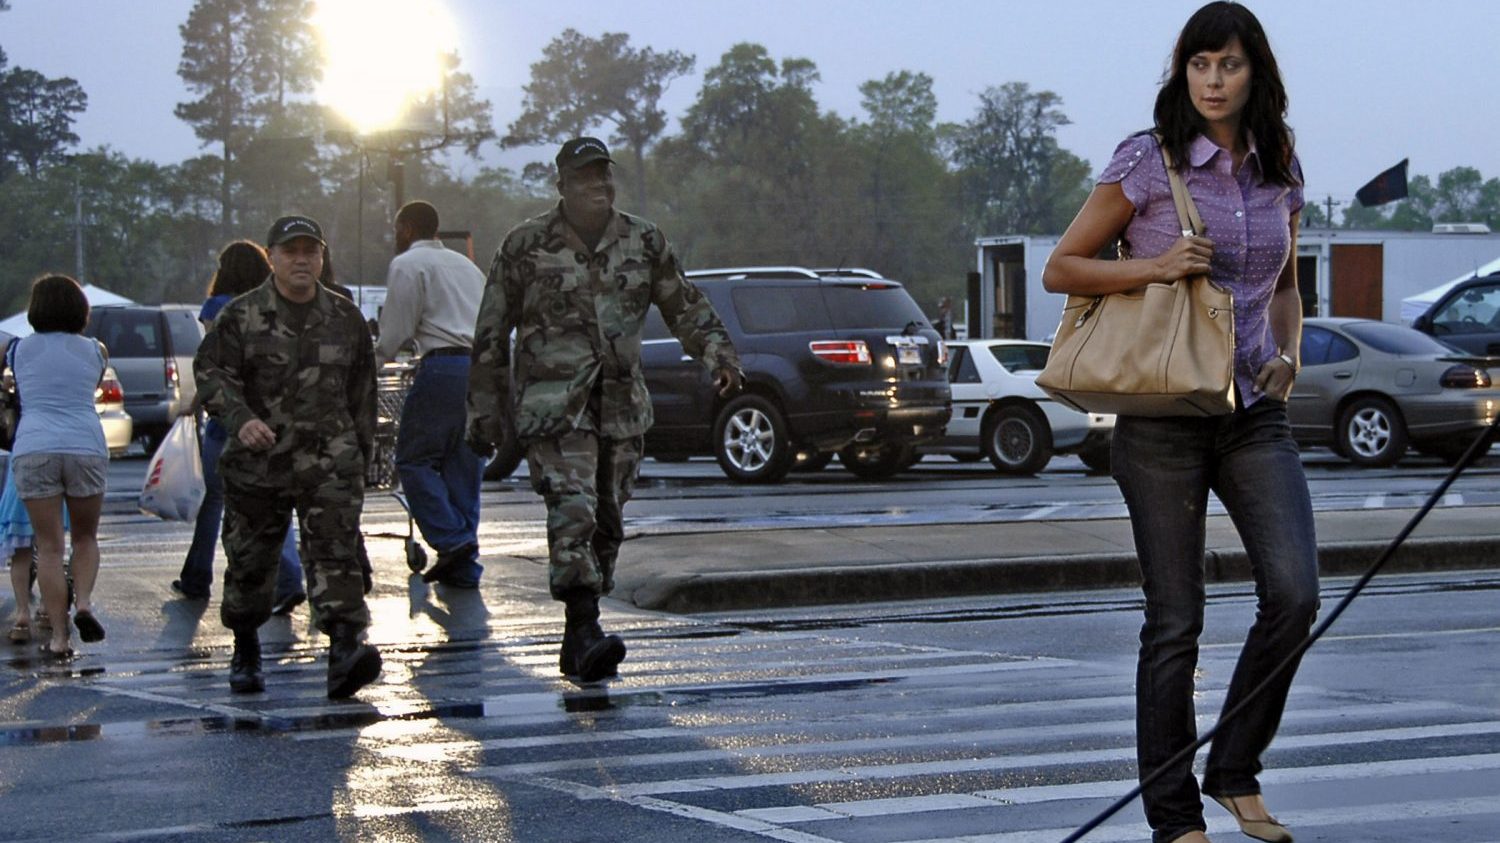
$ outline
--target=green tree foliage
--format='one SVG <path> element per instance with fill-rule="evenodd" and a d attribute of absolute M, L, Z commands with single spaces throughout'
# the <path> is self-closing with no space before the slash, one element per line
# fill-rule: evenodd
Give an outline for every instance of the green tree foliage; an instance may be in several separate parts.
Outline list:
<path fill-rule="evenodd" d="M 219 188 L 221 229 L 227 234 L 235 220 L 236 163 L 266 124 L 286 121 L 289 95 L 309 91 L 317 80 L 316 61 L 307 21 L 311 6 L 309 0 L 197 0 L 180 32 L 184 43 L 178 73 L 196 99 L 178 103 L 174 113 L 190 125 L 205 146 L 217 145 L 222 163 Z"/>
<path fill-rule="evenodd" d="M 22 169 L 34 178 L 43 165 L 61 160 L 66 149 L 78 143 L 79 137 L 71 131 L 75 116 L 86 109 L 87 97 L 81 86 L 72 78 L 51 79 L 33 70 L 18 67 L 7 69 L 8 57 L 0 48 L 0 180 Z M 8 11 L 8 5 L 0 1 L 0 12 Z"/>
<path fill-rule="evenodd" d="M 0 174 L 20 168 L 35 178 L 43 164 L 62 160 L 66 149 L 78 143 L 79 137 L 71 131 L 75 116 L 85 110 L 88 98 L 81 86 L 71 78 L 50 79 L 35 71 L 23 68 L 14 68 L 0 74 L 0 115 L 4 116 L 0 129 Z"/>
<path fill-rule="evenodd" d="M 637 49 L 630 46 L 628 34 L 607 32 L 595 40 L 569 28 L 543 48 L 543 59 L 533 64 L 521 115 L 510 126 L 502 145 L 521 146 L 549 143 L 559 144 L 570 138 L 591 133 L 597 126 L 611 126 L 610 142 L 624 145 L 631 153 L 635 204 L 644 212 L 648 207 L 645 176 L 647 150 L 666 129 L 666 115 L 659 102 L 672 80 L 692 72 L 696 58 L 676 51 L 659 53 L 649 47 Z"/>
<path fill-rule="evenodd" d="M 0 183 L 0 278 L 6 279 L 0 309 L 6 314 L 25 307 L 26 281 L 49 270 L 80 275 L 83 283 L 94 283 L 141 302 L 200 299 L 217 239 L 212 222 L 194 215 L 191 197 L 181 189 L 179 168 L 160 166 L 103 148 L 72 157 L 67 164 L 42 168 L 36 177 L 19 176 Z M 82 230 L 82 272 L 78 268 L 76 253 L 80 223 Z"/>
<path fill-rule="evenodd" d="M 1354 202 L 1345 207 L 1341 222 L 1343 228 L 1412 231 L 1429 231 L 1438 223 L 1474 222 L 1487 224 L 1493 231 L 1500 231 L 1500 178 L 1485 179 L 1476 168 L 1460 166 L 1440 173 L 1435 181 L 1427 175 L 1417 175 L 1409 178 L 1407 198 L 1382 206 L 1367 208 Z"/>
<path fill-rule="evenodd" d="M 838 163 L 848 154 L 844 123 L 835 116 L 820 114 L 811 86 L 819 78 L 815 65 L 806 59 L 792 58 L 777 64 L 761 45 L 735 44 L 707 74 L 699 95 L 682 120 L 683 135 L 662 141 L 655 157 L 659 169 L 657 195 L 665 196 L 663 219 L 674 223 L 669 229 L 695 265 L 838 262 L 844 247 L 819 235 L 820 217 L 841 212 Z"/>
<path fill-rule="evenodd" d="M 1061 98 L 1051 91 L 1033 92 L 1026 83 L 1012 82 L 982 91 L 976 115 L 952 133 L 952 156 L 962 179 L 966 218 L 973 230 L 986 232 L 1051 233 L 1063 230 L 1081 205 L 1089 189 L 1087 163 L 1058 146 L 1055 131 L 1071 122 L 1061 110 Z"/>

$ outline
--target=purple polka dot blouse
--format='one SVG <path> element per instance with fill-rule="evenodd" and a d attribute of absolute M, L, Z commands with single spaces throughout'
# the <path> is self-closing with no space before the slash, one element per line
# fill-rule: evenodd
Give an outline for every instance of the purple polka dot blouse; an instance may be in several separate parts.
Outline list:
<path fill-rule="evenodd" d="M 1233 293 L 1236 340 L 1235 376 L 1242 404 L 1247 407 L 1262 397 L 1251 388 L 1257 371 L 1280 351 L 1268 324 L 1268 310 L 1277 279 L 1290 256 L 1290 218 L 1304 207 L 1300 164 L 1294 157 L 1292 169 L 1300 184 L 1288 187 L 1263 182 L 1254 139 L 1237 175 L 1232 172 L 1232 155 L 1201 134 L 1191 143 L 1185 182 L 1205 225 L 1205 236 L 1214 243 L 1210 278 Z M 1182 234 L 1157 140 L 1147 132 L 1124 139 L 1098 179 L 1099 183 L 1118 183 L 1136 211 L 1123 234 L 1135 258 L 1151 258 L 1165 253 Z"/>

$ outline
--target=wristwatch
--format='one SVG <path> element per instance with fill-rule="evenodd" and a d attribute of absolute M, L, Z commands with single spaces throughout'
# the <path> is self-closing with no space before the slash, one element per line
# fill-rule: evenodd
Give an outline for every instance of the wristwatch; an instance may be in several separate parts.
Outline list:
<path fill-rule="evenodd" d="M 1300 367 L 1296 361 L 1289 355 L 1283 352 L 1277 355 L 1279 359 L 1286 363 L 1291 369 L 1295 376 L 1300 371 Z"/>

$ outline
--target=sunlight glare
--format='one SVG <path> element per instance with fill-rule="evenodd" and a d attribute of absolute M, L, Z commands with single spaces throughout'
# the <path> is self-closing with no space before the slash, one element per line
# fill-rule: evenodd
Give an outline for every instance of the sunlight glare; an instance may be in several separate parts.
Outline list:
<path fill-rule="evenodd" d="M 318 0 L 313 19 L 324 58 L 323 78 L 319 86 L 319 99 L 349 120 L 357 132 L 366 133 L 395 127 L 414 105 L 441 87 L 449 56 L 457 50 L 457 36 L 452 20 L 439 0 Z"/>

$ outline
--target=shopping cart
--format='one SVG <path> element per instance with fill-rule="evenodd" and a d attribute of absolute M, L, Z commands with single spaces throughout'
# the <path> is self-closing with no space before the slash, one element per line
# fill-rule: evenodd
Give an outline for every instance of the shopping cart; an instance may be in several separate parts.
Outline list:
<path fill-rule="evenodd" d="M 415 366 L 407 363 L 388 363 L 377 373 L 377 411 L 374 453 L 367 470 L 366 490 L 388 491 L 400 504 L 407 514 L 407 529 L 405 535 L 389 533 L 371 534 L 375 537 L 397 538 L 404 541 L 407 566 L 415 573 L 422 571 L 427 565 L 427 552 L 418 541 L 409 503 L 401 489 L 395 465 L 395 448 L 401 413 L 415 373 Z"/>

